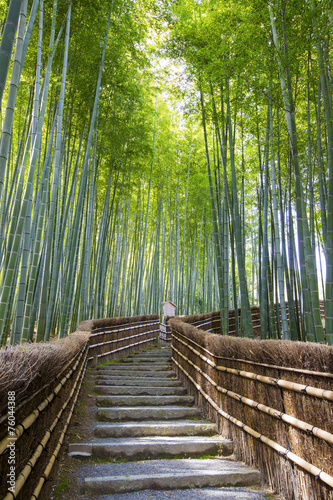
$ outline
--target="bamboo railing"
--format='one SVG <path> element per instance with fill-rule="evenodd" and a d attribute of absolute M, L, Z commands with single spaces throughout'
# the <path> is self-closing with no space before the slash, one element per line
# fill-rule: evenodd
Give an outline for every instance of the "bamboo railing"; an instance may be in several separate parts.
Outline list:
<path fill-rule="evenodd" d="M 194 396 L 205 415 L 218 423 L 220 432 L 226 437 L 233 439 L 236 457 L 261 470 L 263 481 L 288 500 L 317 500 L 333 498 L 333 414 L 332 410 L 333 392 L 333 349 L 319 344 L 281 341 L 263 341 L 215 335 L 201 329 L 201 325 L 209 330 L 209 318 L 179 317 L 168 321 L 172 332 L 173 363 L 178 376 Z"/>
<path fill-rule="evenodd" d="M 6 401 L 9 394 L 15 396 L 15 417 L 10 417 L 6 406 L 2 404 L 0 415 L 0 498 L 4 500 L 27 500 L 46 499 L 50 497 L 50 476 L 62 445 L 74 410 L 88 365 L 94 361 L 99 363 L 143 349 L 157 340 L 159 332 L 159 315 L 125 318 L 115 318 L 86 321 L 78 325 L 76 332 L 62 340 L 39 345 L 34 344 L 0 351 L 0 379 L 0 383 L 5 377 L 1 370 L 6 364 L 1 362 L 9 354 L 15 364 L 15 352 L 24 365 L 21 370 L 26 370 L 29 378 L 22 389 L 22 382 L 8 379 L 8 383 L 0 387 L 0 400 Z M 48 381 L 47 377 L 49 373 L 55 374 Z M 58 363 L 61 368 L 57 370 Z"/>
<path fill-rule="evenodd" d="M 126 318 L 115 318 L 107 320 L 96 320 L 93 323 L 89 340 L 88 366 L 95 364 L 109 361 L 118 357 L 126 355 L 135 350 L 146 347 L 156 341 L 160 331 L 160 321 L 158 315 L 148 315 L 146 316 L 138 316 Z"/>

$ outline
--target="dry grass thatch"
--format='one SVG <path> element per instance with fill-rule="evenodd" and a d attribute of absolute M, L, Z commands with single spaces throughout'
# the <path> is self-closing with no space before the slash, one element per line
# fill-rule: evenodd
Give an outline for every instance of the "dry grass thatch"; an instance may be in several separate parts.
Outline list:
<path fill-rule="evenodd" d="M 57 378 L 66 365 L 71 362 L 76 355 L 89 338 L 89 334 L 81 334 L 74 333 L 65 338 L 46 343 L 24 344 L 16 346 L 6 346 L 0 350 L 0 417 L 7 408 L 7 399 L 8 391 L 15 391 L 17 405 L 45 385 Z"/>
<path fill-rule="evenodd" d="M 159 315 L 138 315 L 140 316 L 126 317 L 106 318 L 100 319 L 96 319 L 92 320 L 92 329 L 96 329 L 108 327 L 112 327 L 132 323 L 147 321 L 159 320 Z M 81 329 L 82 323 L 76 328 Z"/>

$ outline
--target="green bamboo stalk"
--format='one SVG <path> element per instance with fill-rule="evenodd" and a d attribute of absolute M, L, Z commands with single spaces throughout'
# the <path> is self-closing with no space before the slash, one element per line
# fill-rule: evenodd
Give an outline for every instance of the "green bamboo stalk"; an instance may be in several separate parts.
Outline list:
<path fill-rule="evenodd" d="M 2 34 L 0 49 L 0 109 L 5 86 L 12 52 L 21 9 L 22 0 L 11 0 L 9 6 L 7 16 Z M 0 181 L 0 199 L 1 197 L 3 182 L 3 177 L 1 174 Z"/>
<path fill-rule="evenodd" d="M 200 88 L 200 96 L 202 119 L 204 136 L 205 148 L 206 159 L 209 183 L 210 190 L 211 212 L 212 210 L 213 225 L 215 248 L 215 252 L 217 268 L 218 283 L 220 295 L 220 310 L 222 311 L 224 308 L 224 284 L 223 277 L 224 279 L 223 266 L 223 260 L 221 252 L 221 243 L 220 239 L 218 215 L 217 213 L 211 172 L 210 159 L 207 137 L 206 125 L 205 110 L 203 92 Z M 222 321 L 221 324 L 221 334 L 227 334 L 226 330 L 222 330 L 224 326 Z"/>
<path fill-rule="evenodd" d="M 55 232 L 59 232 L 59 224 L 56 225 L 56 212 L 57 202 L 59 195 L 59 188 L 61 161 L 62 137 L 63 118 L 68 61 L 68 55 L 71 15 L 71 3 L 69 3 L 66 22 L 65 41 L 63 65 L 61 86 L 58 109 L 58 121 L 55 142 L 51 196 L 48 216 L 46 241 L 48 246 L 46 256 L 45 268 L 49 270 L 51 258 L 51 249 L 52 241 L 55 246 L 54 255 L 55 259 L 52 268 L 45 276 L 51 278 L 44 281 L 44 286 L 47 286 L 49 290 L 48 296 L 47 313 L 44 333 L 39 329 L 37 336 L 39 338 L 42 334 L 45 341 L 49 340 L 51 332 L 51 327 L 53 315 L 55 308 L 55 299 L 57 291 L 60 261 L 60 257 L 57 246 L 58 238 L 53 241 L 53 236 Z"/>
<path fill-rule="evenodd" d="M 270 154 L 271 176 L 273 211 L 274 230 L 277 273 L 279 297 L 279 304 L 282 321 L 282 332 L 284 340 L 289 340 L 290 338 L 288 322 L 287 317 L 285 297 L 284 290 L 285 286 L 284 282 L 282 264 L 282 259 L 280 251 L 280 236 L 279 221 L 277 195 L 275 166 L 274 145 L 273 132 L 273 121 L 271 105 L 269 107 L 269 121 L 270 125 L 269 129 L 270 137 Z M 276 301 L 277 305 L 278 301 Z"/>
<path fill-rule="evenodd" d="M 232 128 L 229 89 L 229 81 L 226 82 L 227 96 L 227 117 L 229 137 L 229 141 L 230 161 L 232 177 L 233 206 L 234 214 L 235 237 L 237 258 L 241 297 L 241 307 L 242 311 L 241 316 L 243 332 L 246 337 L 253 337 L 254 335 L 249 301 L 248 292 L 245 263 L 244 249 L 242 243 L 242 237 L 239 210 L 235 164 L 234 151 L 234 134 Z"/>
<path fill-rule="evenodd" d="M 145 254 L 145 250 L 147 235 L 148 223 L 149 217 L 150 201 L 153 169 L 155 157 L 155 145 L 157 125 L 157 97 L 156 99 L 155 119 L 153 140 L 152 157 L 150 173 L 147 204 L 146 211 L 146 215 L 144 233 L 141 253 L 140 258 L 140 265 L 138 277 L 138 283 L 136 299 L 136 314 L 141 314 L 142 307 L 142 303 L 143 281 L 144 277 L 143 270 Z"/>
<path fill-rule="evenodd" d="M 324 334 L 321 320 L 318 290 L 318 282 L 314 262 L 314 251 L 311 246 L 311 242 L 306 211 L 305 202 L 298 157 L 298 146 L 296 124 L 290 73 L 288 66 L 284 67 L 280 57 L 280 45 L 278 37 L 272 5 L 270 2 L 269 9 L 273 39 L 276 50 L 280 73 L 280 79 L 281 87 L 292 154 L 292 159 L 294 170 L 296 197 L 296 205 L 298 224 L 298 234 L 299 252 L 301 259 L 302 283 L 302 288 L 307 295 L 307 280 L 309 284 L 309 301 L 306 300 L 305 307 L 307 322 L 307 331 L 308 339 L 320 342 L 324 342 Z M 283 47 L 285 60 L 288 61 L 288 51 L 286 37 L 286 28 L 284 20 L 284 10 L 282 10 L 283 28 Z"/>
<path fill-rule="evenodd" d="M 268 245 L 268 197 L 269 175 L 269 168 L 268 170 L 269 162 L 269 113 L 267 113 L 266 142 L 264 156 L 264 184 L 262 222 L 262 248 L 261 277 L 260 281 L 261 285 L 260 290 L 260 311 L 261 339 L 270 338 L 269 322 L 268 318 L 269 304 L 268 299 L 269 295 L 268 290 L 268 268 L 269 262 Z"/>
<path fill-rule="evenodd" d="M 311 0 L 310 5 L 313 15 L 312 19 L 316 44 L 321 90 L 323 98 L 327 138 L 328 187 L 327 208 L 327 224 L 326 245 L 327 249 L 326 256 L 326 288 L 325 311 L 325 317 L 326 337 L 328 345 L 333 345 L 333 130 L 332 91 L 327 73 L 324 53 L 319 30 L 317 15 L 318 8 L 315 1 Z M 318 341 L 324 341 L 321 337 Z"/>

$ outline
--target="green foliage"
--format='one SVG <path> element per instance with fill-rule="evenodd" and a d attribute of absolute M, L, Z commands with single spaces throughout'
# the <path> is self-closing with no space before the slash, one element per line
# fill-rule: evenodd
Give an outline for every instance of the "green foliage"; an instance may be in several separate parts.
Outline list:
<path fill-rule="evenodd" d="M 59 0 L 56 14 L 53 0 L 44 0 L 42 44 L 39 48 L 39 12 L 35 21 L 18 88 L 11 132 L 3 129 L 2 140 L 10 140 L 0 203 L 1 254 L 0 289 L 8 301 L 3 319 L 2 343 L 6 342 L 12 325 L 17 323 L 24 300 L 24 334 L 32 341 L 36 327 L 42 336 L 46 320 L 51 332 L 64 334 L 85 318 L 159 312 L 162 300 L 176 301 L 178 314 L 219 308 L 223 297 L 223 308 L 238 307 L 247 292 L 252 304 L 258 303 L 263 279 L 267 280 L 267 305 L 268 329 L 262 336 L 279 336 L 278 320 L 272 313 L 272 303 L 281 297 L 281 266 L 276 264 L 277 245 L 281 246 L 283 274 L 289 300 L 300 302 L 302 315 L 299 323 L 310 325 L 311 303 L 307 304 L 305 279 L 297 262 L 303 248 L 299 219 L 296 224 L 297 177 L 291 178 L 292 151 L 285 98 L 281 88 L 281 75 L 287 74 L 297 128 L 297 156 L 312 244 L 323 247 L 329 263 L 333 249 L 325 227 L 333 211 L 327 202 L 333 190 L 330 134 L 331 126 L 327 110 L 332 97 L 330 29 L 333 15 L 330 0 L 314 1 L 271 2 L 280 46 L 273 43 L 272 24 L 267 2 L 254 0 L 211 1 L 181 0 L 112 0 L 72 0 L 68 64 L 64 64 L 64 47 L 68 0 Z M 38 153 L 33 154 L 33 132 L 46 84 L 47 92 Z M 274 161 L 277 193 L 271 192 L 272 163 L 267 172 L 267 212 L 264 220 L 264 167 L 267 161 Z M 100 86 L 98 82 L 105 30 L 111 7 L 110 28 Z M 212 185 L 208 181 L 203 127 L 204 122 Z M 267 108 L 272 107 L 272 135 L 268 142 Z M 51 37 L 61 35 L 53 57 L 49 49 Z M 5 85 L 1 121 L 5 119 L 5 105 L 10 87 Z M 263 275 L 263 242 L 268 253 L 267 269 Z M 4 20 L 8 2 L 0 1 L 0 19 Z M 38 88 L 36 67 L 40 56 L 41 81 Z M 216 272 L 215 255 L 226 272 Z M 328 93 L 325 101 L 321 84 L 327 80 Z M 273 196 L 277 204 L 274 220 L 272 206 Z M 301 338 L 312 335 L 308 325 Z M 59 112 L 62 96 L 64 100 L 64 115 Z M 293 227 L 286 224 L 290 218 L 296 219 Z M 204 114 L 201 110 L 200 91 L 203 96 Z M 51 67 L 47 88 L 46 68 Z M 61 83 L 66 66 L 67 80 Z M 92 112 L 97 117 L 91 128 Z M 28 1 L 28 17 L 33 3 Z M 16 265 L 8 271 L 9 262 Z"/>

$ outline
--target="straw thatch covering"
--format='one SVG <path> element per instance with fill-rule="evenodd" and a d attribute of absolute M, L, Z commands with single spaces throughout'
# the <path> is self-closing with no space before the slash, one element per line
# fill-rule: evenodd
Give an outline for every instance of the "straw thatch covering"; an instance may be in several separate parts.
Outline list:
<path fill-rule="evenodd" d="M 91 330 L 109 327 L 115 327 L 121 325 L 125 325 L 131 323 L 148 321 L 153 320 L 159 320 L 159 315 L 138 315 L 140 316 L 124 317 L 107 318 L 88 320 L 90 321 L 85 321 L 81 323 L 77 326 L 77 330 L 87 329 L 91 324 Z"/>
<path fill-rule="evenodd" d="M 8 391 L 15 391 L 17 400 L 17 404 L 33 394 L 42 387 L 57 378 L 65 366 L 72 360 L 89 338 L 89 334 L 81 334 L 73 333 L 66 338 L 46 343 L 23 344 L 15 346 L 6 346 L 0 350 L 0 419 L 7 407 L 7 397 Z"/>

